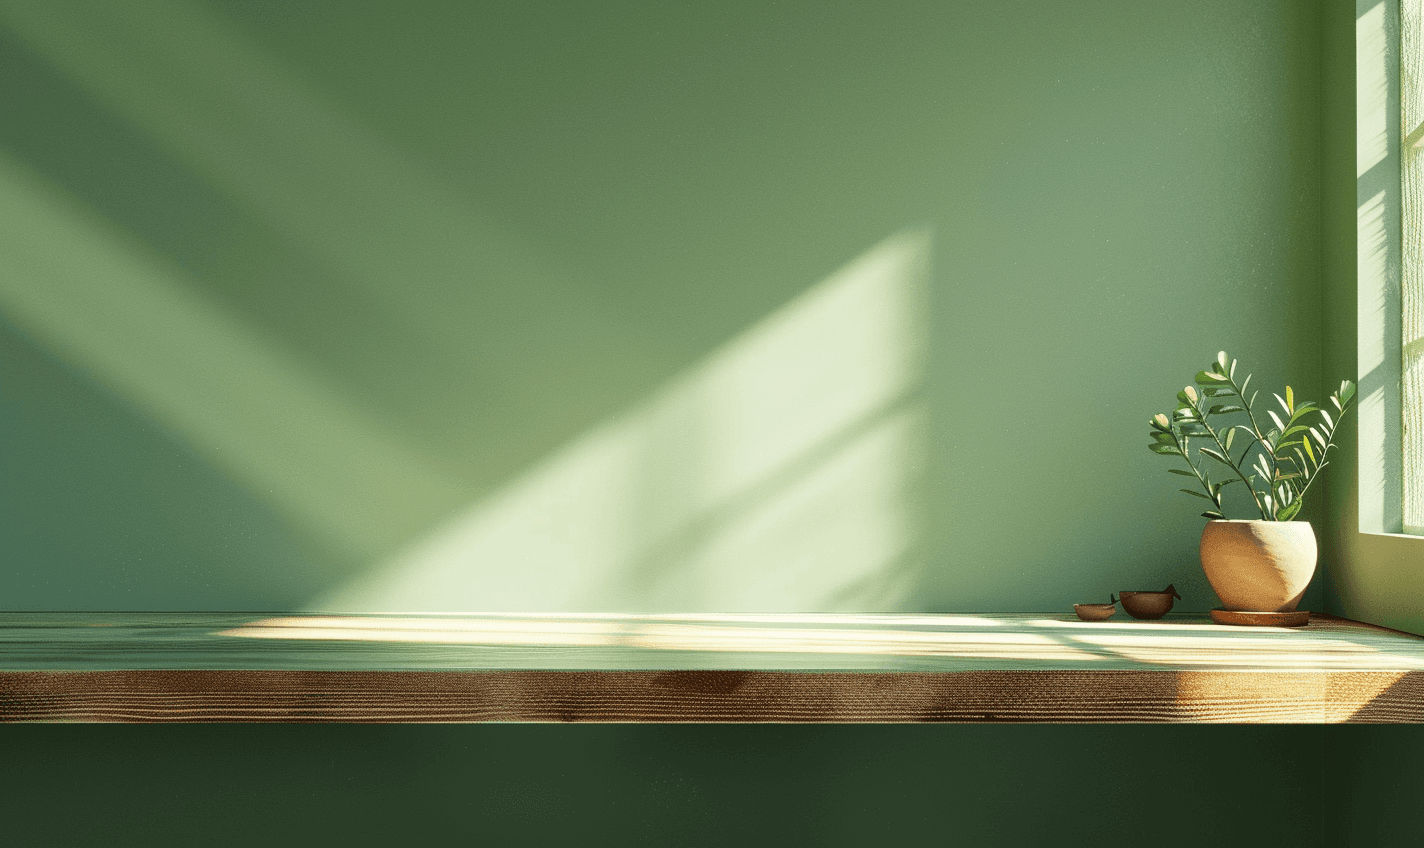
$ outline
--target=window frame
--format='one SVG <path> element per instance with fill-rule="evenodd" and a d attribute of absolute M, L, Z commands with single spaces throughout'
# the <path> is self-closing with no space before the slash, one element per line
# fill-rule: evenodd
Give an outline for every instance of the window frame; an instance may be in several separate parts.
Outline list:
<path fill-rule="evenodd" d="M 1399 345 L 1400 384 L 1397 402 L 1401 443 L 1398 456 L 1401 493 L 1399 532 L 1405 535 L 1424 536 L 1424 478 L 1410 470 L 1424 468 L 1424 0 L 1399 0 L 1397 75 L 1400 141 L 1399 149 L 1400 241 L 1400 322 Z"/>
<path fill-rule="evenodd" d="M 1358 239 L 1357 265 L 1358 501 L 1358 532 L 1366 535 L 1420 538 L 1404 528 L 1403 342 L 1402 291 L 1404 266 L 1403 185 L 1402 76 L 1403 30 L 1406 16 L 1424 6 L 1424 0 L 1383 0 L 1377 3 L 1359 3 L 1356 38 L 1356 196 Z"/>

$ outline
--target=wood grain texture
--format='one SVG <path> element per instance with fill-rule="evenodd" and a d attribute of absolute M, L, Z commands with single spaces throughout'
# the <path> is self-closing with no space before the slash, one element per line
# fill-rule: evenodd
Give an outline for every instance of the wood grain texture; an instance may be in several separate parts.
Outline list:
<path fill-rule="evenodd" d="M 1424 722 L 1424 639 L 1340 619 L 1319 618 L 1299 630 L 1221 627 L 1200 616 L 1177 616 L 1164 622 L 1117 623 L 1114 627 L 1043 616 L 321 616 L 0 613 L 0 721 L 97 722 Z"/>
<path fill-rule="evenodd" d="M 769 672 L 324 672 L 257 671 L 132 671 L 120 672 L 0 673 L 0 720 L 38 722 L 1042 722 L 1053 723 L 1136 722 L 1424 722 L 1424 674 L 1185 672 L 970 672 L 872 674 Z"/>

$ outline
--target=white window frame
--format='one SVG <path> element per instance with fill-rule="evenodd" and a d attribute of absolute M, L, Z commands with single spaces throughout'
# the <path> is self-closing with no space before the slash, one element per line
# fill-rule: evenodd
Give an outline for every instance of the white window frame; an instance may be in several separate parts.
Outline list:
<path fill-rule="evenodd" d="M 1400 432 L 1400 533 L 1424 536 L 1424 0 L 1400 0 L 1398 66 L 1400 149 L 1399 161 L 1400 181 L 1400 396 L 1399 400 Z"/>
<path fill-rule="evenodd" d="M 1356 56 L 1357 260 L 1358 505 L 1359 533 L 1373 535 L 1404 535 L 1404 459 L 1402 371 L 1402 277 L 1403 255 L 1401 147 L 1406 134 L 1402 132 L 1401 87 L 1402 23 L 1424 0 L 1358 1 Z"/>

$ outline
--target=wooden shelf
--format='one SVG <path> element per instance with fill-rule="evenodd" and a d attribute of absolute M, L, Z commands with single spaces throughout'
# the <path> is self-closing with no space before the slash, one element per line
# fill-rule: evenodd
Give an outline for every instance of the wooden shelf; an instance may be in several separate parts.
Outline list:
<path fill-rule="evenodd" d="M 1204 615 L 1175 615 L 1158 622 L 1081 622 L 1069 615 L 287 615 L 226 613 L 0 613 L 0 721 L 567 722 L 1424 722 L 1424 638 L 1322 615 L 1302 629 L 1217 626 Z"/>

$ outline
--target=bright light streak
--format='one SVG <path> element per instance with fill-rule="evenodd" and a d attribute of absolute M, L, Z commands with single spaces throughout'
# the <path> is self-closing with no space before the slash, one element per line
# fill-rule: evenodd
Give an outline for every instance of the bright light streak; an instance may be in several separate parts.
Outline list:
<path fill-rule="evenodd" d="M 1374 674 L 1351 674 L 1347 685 L 1331 679 L 1332 675 L 1301 674 L 1283 682 L 1277 674 L 1257 681 L 1234 672 L 1205 672 L 1177 675 L 1178 704 L 1194 711 L 1189 720 L 1196 722 L 1216 721 L 1238 723 L 1252 710 L 1257 710 L 1258 722 L 1277 722 L 1283 720 L 1277 704 L 1286 699 L 1295 706 L 1294 715 L 1288 720 L 1330 723 L 1348 721 L 1356 711 L 1367 706 L 1403 677 L 1405 672 L 1381 672 Z M 1223 709 L 1227 700 L 1236 702 Z M 1315 716 L 1308 716 L 1311 710 L 1319 711 Z"/>
<path fill-rule="evenodd" d="M 688 371 L 656 396 L 592 431 L 388 562 L 311 605 L 318 609 L 423 608 L 580 609 L 637 605 L 677 609 L 809 609 L 893 606 L 906 590 L 922 535 L 918 484 L 925 437 L 922 409 L 910 399 L 923 368 L 927 236 L 910 232 L 886 243 Z M 371 132 L 200 4 L 173 0 L 120 4 L 78 1 L 72 4 L 0 4 L 0 20 L 35 50 L 247 212 L 286 233 L 388 312 L 393 326 L 442 344 L 458 374 L 495 357 L 542 361 L 531 338 L 557 337 L 595 361 L 640 367 L 617 317 L 587 302 L 575 280 L 442 184 L 404 161 Z M 101 365 L 114 352 L 128 383 L 91 366 L 247 485 L 274 498 L 353 552 L 384 552 L 459 504 L 456 486 L 408 466 L 398 445 L 379 444 L 372 425 L 313 380 L 297 380 L 290 368 L 257 369 L 251 386 L 277 381 L 277 396 L 234 410 L 242 392 L 208 411 L 182 405 L 208 360 L 169 346 L 165 369 L 127 349 L 91 350 L 75 339 L 85 325 L 54 300 L 50 336 L 70 338 L 70 355 Z M 511 390 L 548 400 L 566 368 L 536 369 Z M 177 291 L 170 278 L 147 267 L 128 273 L 127 288 Z M 276 359 L 275 347 L 252 338 L 229 346 L 250 362 Z M 194 307 L 195 328 L 218 328 L 219 340 L 239 337 L 221 317 Z M 290 433 L 252 423 L 263 416 L 302 419 Z M 156 332 L 134 312 L 124 337 L 142 340 Z M 304 433 L 331 428 L 331 439 L 309 452 Z M 470 316 L 492 312 L 478 331 L 471 333 Z M 25 291 L 32 313 L 43 294 Z"/>
<path fill-rule="evenodd" d="M 173 156 L 257 218 L 290 235 L 385 311 L 391 323 L 430 342 L 451 360 L 425 366 L 456 369 L 532 348 L 529 325 L 606 361 L 638 362 L 627 350 L 621 317 L 584 296 L 580 280 L 549 262 L 545 254 L 454 193 L 447 183 L 421 171 L 321 93 L 200 3 L 172 0 L 114 3 L 75 0 L 67 3 L 0 3 L 0 21 L 81 86 L 120 112 Z M 471 316 L 501 313 L 471 332 Z"/>
<path fill-rule="evenodd" d="M 460 501 L 462 489 L 409 452 L 404 445 L 268 339 L 197 297 L 177 267 L 137 245 L 102 219 L 0 151 L 0 244 L 6 268 L 0 276 L 0 302 L 10 319 L 185 440 L 212 463 L 341 550 L 368 558 L 389 550 Z"/>
<path fill-rule="evenodd" d="M 1424 669 L 1424 657 L 1383 653 L 1374 647 L 1341 640 L 1310 638 L 1283 639 L 1236 636 L 1227 638 L 1219 636 L 1194 637 L 1122 634 L 1094 636 L 1074 635 L 1071 640 L 1082 644 L 1111 649 L 1115 653 L 1139 662 L 1180 666 L 1255 666 L 1264 668 L 1367 669 L 1383 665 L 1390 668 L 1406 667 Z"/>
<path fill-rule="evenodd" d="M 1356 29 L 1357 133 L 1357 179 L 1388 156 L 1388 116 L 1389 42 L 1385 13 L 1385 4 L 1382 2 L 1358 17 Z"/>
<path fill-rule="evenodd" d="M 921 532 L 917 490 L 925 437 L 920 409 L 908 399 L 921 380 L 925 340 L 925 275 L 930 241 L 924 233 L 910 232 L 888 239 L 681 375 L 658 394 L 574 441 L 495 495 L 478 503 L 374 570 L 308 605 L 311 611 L 465 609 L 574 611 L 632 606 L 638 609 L 820 611 L 839 593 L 842 605 L 891 602 L 844 596 L 845 588 L 863 585 L 883 591 L 890 578 L 875 576 L 913 553 Z"/>
<path fill-rule="evenodd" d="M 1359 277 L 1364 284 L 1359 287 L 1358 306 L 1361 315 L 1373 315 L 1390 308 L 1388 292 L 1390 253 L 1388 249 L 1389 240 L 1386 219 L 1386 191 L 1381 191 L 1359 205 L 1357 212 L 1358 241 L 1360 248 L 1357 260 Z M 1384 340 L 1361 332 L 1358 350 L 1360 374 L 1368 373 L 1384 363 L 1386 355 Z"/>
<path fill-rule="evenodd" d="M 1238 671 L 1380 671 L 1424 669 L 1424 653 L 1415 639 L 1378 639 L 1370 634 L 1323 625 L 1304 630 L 1230 627 L 1186 621 L 1171 627 L 1139 622 L 1113 630 L 1096 623 L 1061 622 L 1057 633 L 1043 628 L 1047 621 L 1015 615 L 983 616 L 795 614 L 765 615 L 690 614 L 672 615 L 589 614 L 579 615 L 482 614 L 429 616 L 321 615 L 276 617 L 256 620 L 215 635 L 250 639 L 469 646 L 473 648 L 546 648 L 701 652 L 707 654 L 735 652 L 906 657 L 943 661 L 945 669 L 956 667 L 956 660 L 1001 661 L 1010 666 L 1018 661 L 1065 662 L 1069 668 L 1089 661 L 1099 668 L 1231 669 Z M 472 661 L 482 656 L 494 662 L 499 655 L 474 652 L 450 654 Z M 605 661 L 620 654 L 599 650 L 587 655 Z M 576 666 L 578 654 L 568 655 Z"/>
<path fill-rule="evenodd" d="M 1041 635 L 1018 632 L 982 632 L 977 629 L 924 629 L 807 627 L 810 618 L 794 623 L 801 626 L 753 627 L 708 615 L 699 623 L 677 623 L 664 618 L 619 616 L 574 618 L 444 617 L 305 616 L 264 619 L 218 634 L 241 638 L 537 647 L 614 647 L 675 651 L 868 654 L 903 656 L 1091 661 L 1100 657 Z"/>
<path fill-rule="evenodd" d="M 1127 619 L 1116 621 L 1084 621 L 1074 618 L 1063 619 L 1027 619 L 1019 622 L 1027 626 L 1056 629 L 1068 631 L 1085 630 L 1099 632 L 1116 629 L 1140 631 L 1146 626 L 1155 632 L 1162 631 L 1189 631 L 1193 633 L 1213 632 L 1239 634 L 1244 631 L 1241 626 L 1196 622 L 1174 622 L 1169 619 L 1157 620 L 1146 623 L 1137 620 Z M 1287 638 L 1295 631 L 1279 628 L 1263 629 L 1259 632 Z"/>

